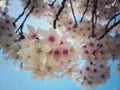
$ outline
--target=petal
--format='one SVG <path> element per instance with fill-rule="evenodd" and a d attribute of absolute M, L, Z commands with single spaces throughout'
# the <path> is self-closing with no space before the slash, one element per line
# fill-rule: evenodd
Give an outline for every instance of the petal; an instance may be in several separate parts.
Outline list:
<path fill-rule="evenodd" d="M 44 38 L 48 37 L 49 33 L 48 35 L 48 31 L 39 29 L 38 30 L 41 36 L 45 37 Z"/>
<path fill-rule="evenodd" d="M 42 53 L 40 55 L 40 59 L 41 63 L 45 65 L 45 64 L 47 60 L 46 54 Z"/>
<path fill-rule="evenodd" d="M 41 47 L 42 51 L 45 52 L 45 53 L 50 51 L 51 49 L 49 45 L 45 44 L 44 43 Z"/>
<path fill-rule="evenodd" d="M 31 33 L 35 33 L 35 30 L 33 26 L 29 25 L 27 25 L 28 31 Z"/>

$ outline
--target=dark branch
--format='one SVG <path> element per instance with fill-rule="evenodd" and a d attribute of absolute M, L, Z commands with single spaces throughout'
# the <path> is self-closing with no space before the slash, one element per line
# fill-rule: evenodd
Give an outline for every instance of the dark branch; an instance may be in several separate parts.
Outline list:
<path fill-rule="evenodd" d="M 108 28 L 108 30 L 97 40 L 100 40 L 105 37 L 106 34 L 112 29 L 119 24 L 120 24 L 120 20 L 115 23 L 116 24 L 110 25 L 112 26 Z"/>
<path fill-rule="evenodd" d="M 16 34 L 20 29 L 20 34 L 22 35 L 23 34 L 23 30 L 22 30 L 25 22 L 30 14 L 31 14 L 34 9 L 34 6 L 32 6 L 31 10 L 29 12 L 26 16 L 22 23 L 16 31 Z"/>
<path fill-rule="evenodd" d="M 13 23 L 14 26 L 16 26 L 16 22 L 23 16 L 26 10 L 30 4 L 31 2 L 31 0 L 29 0 L 24 8 L 23 12 L 18 16 L 18 19 L 17 17 Z"/>
<path fill-rule="evenodd" d="M 105 31 L 102 36 L 99 36 L 101 37 L 97 40 L 100 40 L 105 37 L 106 34 L 112 29 L 119 24 L 120 24 L 120 17 L 118 21 L 117 19 L 117 22 L 116 19 L 120 14 L 120 13 L 118 13 L 116 14 L 110 19 L 106 25 L 105 30 Z M 115 21 L 111 26 L 110 24 L 114 19 L 116 22 Z M 110 25 L 110 26 L 109 27 L 109 25 Z"/>
<path fill-rule="evenodd" d="M 55 30 L 56 28 L 56 24 L 58 19 L 59 21 L 59 17 L 63 10 L 65 6 L 65 2 L 68 0 L 63 0 L 62 3 L 62 4 L 58 11 L 56 15 L 56 17 L 53 22 L 53 26 Z"/>
<path fill-rule="evenodd" d="M 96 11 L 98 2 L 98 0 L 94 0 L 94 6 L 92 12 L 92 20 L 91 18 L 92 26 L 92 35 L 90 36 L 94 37 L 95 33 L 94 35 L 94 30 L 96 25 L 97 19 Z"/>
<path fill-rule="evenodd" d="M 77 22 L 74 11 L 72 3 L 72 1 L 70 0 L 70 4 L 73 16 L 75 22 L 74 27 L 78 26 L 77 25 Z"/>
<path fill-rule="evenodd" d="M 116 22 L 116 16 L 117 18 L 120 14 L 120 13 L 118 13 L 116 14 L 110 19 L 106 25 L 105 30 L 107 30 L 109 26 L 109 25 L 113 20 L 114 18 Z M 115 23 L 115 22 L 114 21 L 114 23 Z"/>
<path fill-rule="evenodd" d="M 91 0 L 87 0 L 87 2 L 86 6 L 85 11 L 84 11 L 80 21 L 81 23 L 83 19 L 85 14 L 86 14 L 88 8 L 89 2 Z"/>
<path fill-rule="evenodd" d="M 50 4 L 48 4 L 51 8 L 55 3 L 57 0 L 55 0 Z"/>

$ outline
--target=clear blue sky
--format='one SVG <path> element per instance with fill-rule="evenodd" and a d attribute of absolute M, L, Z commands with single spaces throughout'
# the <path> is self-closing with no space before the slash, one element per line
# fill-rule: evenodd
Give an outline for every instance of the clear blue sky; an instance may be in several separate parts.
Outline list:
<path fill-rule="evenodd" d="M 43 82 L 39 81 L 40 80 L 33 81 L 31 80 L 30 75 L 31 75 L 30 72 L 24 72 L 16 71 L 16 66 L 13 65 L 12 61 L 9 61 L 7 64 L 2 58 L 1 52 L 0 54 L 0 90 L 81 90 L 80 88 L 76 86 L 76 84 L 71 81 L 68 80 L 64 78 L 64 79 L 58 82 L 59 81 L 53 80 L 55 81 L 49 81 L 51 80 L 47 79 Z M 109 79 L 106 84 L 98 86 L 96 89 L 99 90 L 113 90 L 113 88 L 118 87 L 120 88 L 120 78 L 119 78 L 116 76 L 114 68 L 115 62 L 114 62 L 112 66 L 111 66 L 112 68 L 110 81 Z M 18 2 L 17 1 L 19 0 L 12 0 L 17 2 L 14 2 L 12 7 L 10 7 L 10 10 L 13 10 L 9 12 L 11 13 L 10 14 L 15 16 L 15 17 L 19 15 L 20 11 L 22 10 Z M 32 23 L 33 25 L 32 21 L 33 22 L 32 20 L 28 20 L 27 24 L 28 23 Z M 43 28 L 46 28 L 45 25 L 44 26 L 42 22 L 41 24 L 38 24 L 41 25 L 43 25 Z M 38 25 L 37 23 L 34 23 L 34 25 Z"/>

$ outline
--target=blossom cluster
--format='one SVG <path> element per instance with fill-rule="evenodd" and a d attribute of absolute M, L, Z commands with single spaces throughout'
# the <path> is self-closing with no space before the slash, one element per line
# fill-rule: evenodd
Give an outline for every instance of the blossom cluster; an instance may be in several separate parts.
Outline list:
<path fill-rule="evenodd" d="M 84 65 L 82 65 L 79 71 L 80 72 L 75 73 L 75 82 L 76 82 L 78 86 L 80 86 L 84 89 L 85 88 L 89 88 L 90 87 L 94 88 L 96 85 L 105 83 L 108 78 L 110 77 L 109 72 L 110 74 L 110 67 L 105 65 L 106 64 L 101 63 L 97 64 L 93 64 L 89 62 L 88 62 Z"/>
<path fill-rule="evenodd" d="M 23 31 L 22 32 L 23 26 L 20 30 L 16 30 L 15 22 L 14 24 L 15 19 L 8 15 L 8 11 L 7 4 L 8 2 L 10 5 L 10 0 L 6 0 L 7 3 L 1 0 L 0 3 L 0 47 L 2 52 L 6 58 L 11 59 L 20 64 L 19 70 L 23 71 L 24 70 L 32 72 L 32 80 L 38 78 L 43 81 L 47 76 L 51 79 L 56 79 L 60 80 L 64 77 L 74 81 L 77 85 L 82 87 L 83 89 L 90 88 L 94 88 L 100 84 L 104 84 L 110 77 L 110 71 L 111 69 L 108 63 L 110 60 L 118 62 L 116 66 L 116 72 L 119 77 L 120 75 L 120 23 L 114 27 L 110 28 L 112 30 L 108 32 L 110 26 L 111 26 L 117 22 L 116 17 L 114 23 L 107 23 L 114 15 L 119 13 L 120 9 L 120 2 L 116 0 L 54 0 L 19 0 L 26 11 L 27 8 L 26 14 L 27 13 L 31 12 L 30 16 L 36 18 L 37 20 L 41 20 L 45 17 L 49 28 L 48 30 L 44 30 L 40 27 L 37 29 L 34 28 L 37 26 L 27 25 L 27 32 Z M 78 21 L 77 18 L 82 18 Z M 52 28 L 56 26 L 56 28 Z M 33 11 L 30 10 L 33 9 Z"/>
<path fill-rule="evenodd" d="M 0 8 L 1 6 L 0 11 L 0 17 L 1 15 L 0 20 L 0 48 L 2 48 L 2 53 L 4 53 L 7 58 L 16 59 L 18 59 L 18 55 L 16 53 L 19 48 L 19 46 L 16 42 L 15 44 L 17 35 L 15 32 L 16 27 L 12 24 L 15 19 L 12 17 L 11 17 L 7 14 L 8 12 L 7 8 L 4 4 L 4 2 L 0 1 L 1 5 Z"/>
<path fill-rule="evenodd" d="M 62 72 L 67 69 L 69 65 L 76 61 L 78 59 L 75 56 L 74 48 L 65 40 L 65 37 L 63 41 L 63 38 L 59 37 L 59 33 L 58 35 L 55 30 L 51 29 L 49 31 L 45 31 L 40 29 L 36 30 L 30 25 L 28 25 L 28 27 L 29 33 L 25 33 L 25 39 L 21 40 L 20 43 L 21 48 L 17 53 L 21 58 L 22 62 L 23 66 L 22 64 L 21 70 L 25 70 L 32 71 L 33 73 L 33 78 L 39 77 L 42 81 L 47 76 L 51 78 L 49 79 L 58 78 L 59 80 L 57 73 Z M 27 51 L 29 52 L 26 52 Z"/>

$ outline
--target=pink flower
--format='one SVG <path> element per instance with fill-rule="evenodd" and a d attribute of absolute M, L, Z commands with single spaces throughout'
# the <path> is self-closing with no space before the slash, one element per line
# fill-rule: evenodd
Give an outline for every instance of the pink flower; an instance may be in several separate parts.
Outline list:
<path fill-rule="evenodd" d="M 47 43 L 48 44 L 52 47 L 55 47 L 60 44 L 61 39 L 60 38 L 56 31 L 53 29 L 48 30 L 50 31 L 41 30 L 40 33 L 43 37 L 43 42 Z"/>
<path fill-rule="evenodd" d="M 29 33 L 25 33 L 25 37 L 28 39 L 32 39 L 30 40 L 34 39 L 39 38 L 39 28 L 38 30 L 34 30 L 36 29 L 31 25 L 27 25 L 27 26 Z"/>
<path fill-rule="evenodd" d="M 55 65 L 60 65 L 62 62 L 62 53 L 60 48 L 58 47 L 54 49 L 52 55 L 52 60 Z"/>
<path fill-rule="evenodd" d="M 69 65 L 67 69 L 62 73 L 61 78 L 62 78 L 66 76 L 67 76 L 67 77 L 69 80 L 73 78 L 72 77 L 73 73 L 78 72 L 78 64 L 72 64 L 70 65 Z"/>
<path fill-rule="evenodd" d="M 63 43 L 65 44 L 60 44 L 52 49 L 48 54 L 49 62 L 50 63 L 54 65 L 61 65 L 62 64 L 67 65 L 71 62 L 73 61 L 74 62 L 76 60 L 74 52 L 72 49 L 72 47 L 67 43 Z"/>

